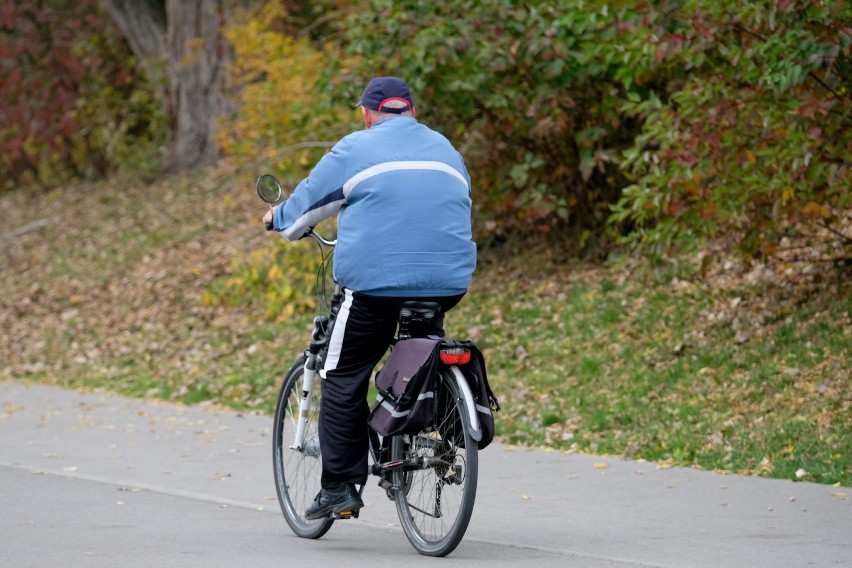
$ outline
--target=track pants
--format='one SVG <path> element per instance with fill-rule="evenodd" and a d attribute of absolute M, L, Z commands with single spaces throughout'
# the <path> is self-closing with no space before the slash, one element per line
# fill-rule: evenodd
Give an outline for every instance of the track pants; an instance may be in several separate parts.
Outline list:
<path fill-rule="evenodd" d="M 372 371 L 388 349 L 396 330 L 400 305 L 409 300 L 438 302 L 442 307 L 442 314 L 457 304 L 465 294 L 446 297 L 387 297 L 371 296 L 344 289 L 344 299 L 333 327 L 328 351 L 321 374 L 323 378 L 319 432 L 323 466 L 322 488 L 332 491 L 339 491 L 347 484 L 365 484 L 367 478 L 368 443 L 367 423 L 371 407 L 366 399 Z M 429 333 L 443 337 L 443 314 L 435 320 Z"/>

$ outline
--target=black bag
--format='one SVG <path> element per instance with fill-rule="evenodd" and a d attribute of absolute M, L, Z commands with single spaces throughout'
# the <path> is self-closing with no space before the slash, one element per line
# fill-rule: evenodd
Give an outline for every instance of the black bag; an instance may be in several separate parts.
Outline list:
<path fill-rule="evenodd" d="M 466 343 L 470 343 L 472 354 L 471 362 L 462 368 L 473 393 L 483 437 L 479 442 L 478 449 L 483 449 L 492 442 L 495 430 L 494 412 L 500 411 L 500 405 L 488 382 L 484 357 L 480 350 L 471 342 Z"/>
<path fill-rule="evenodd" d="M 447 347 L 467 349 L 472 353 L 469 363 L 458 365 L 473 395 L 482 436 L 478 443 L 478 449 L 484 449 L 492 442 L 495 429 L 493 413 L 501 408 L 488 383 L 484 357 L 472 341 L 444 341 L 436 337 L 404 339 L 397 342 L 386 363 L 376 377 L 377 399 L 369 420 L 370 426 L 382 436 L 386 436 L 418 432 L 431 423 L 436 411 L 436 392 L 439 380 L 440 350 Z M 461 432 L 461 425 L 456 425 L 455 431 Z M 463 440 L 457 441 L 463 446 Z"/>
<path fill-rule="evenodd" d="M 434 419 L 436 403 L 435 397 L 438 380 L 439 349 L 442 342 L 439 338 L 411 338 L 397 341 L 386 363 L 376 377 L 377 399 L 369 420 L 370 426 L 382 436 L 386 436 L 419 432 Z"/>
<path fill-rule="evenodd" d="M 484 357 L 481 352 L 471 340 L 462 342 L 454 341 L 446 346 L 467 349 L 472 353 L 469 363 L 459 365 L 473 395 L 482 436 L 478 443 L 478 449 L 485 449 L 493 440 L 495 429 L 494 413 L 500 410 L 499 402 L 493 393 L 488 382 Z"/>

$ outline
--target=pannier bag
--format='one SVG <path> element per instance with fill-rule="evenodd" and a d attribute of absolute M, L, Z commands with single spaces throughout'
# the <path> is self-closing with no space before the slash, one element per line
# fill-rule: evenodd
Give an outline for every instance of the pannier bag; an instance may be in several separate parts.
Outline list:
<path fill-rule="evenodd" d="M 438 383 L 439 348 L 442 342 L 439 338 L 409 338 L 397 342 L 384 366 L 376 376 L 377 400 L 369 420 L 370 426 L 382 436 L 386 436 L 418 432 L 431 422 L 435 413 L 435 393 Z"/>
<path fill-rule="evenodd" d="M 460 366 L 474 397 L 481 430 L 483 436 L 478 443 L 478 449 L 485 449 L 493 440 L 495 429 L 494 412 L 501 410 L 498 400 L 494 395 L 488 383 L 484 356 L 471 340 L 464 342 L 455 342 L 455 346 L 471 350 L 471 358 L 469 362 Z"/>
<path fill-rule="evenodd" d="M 378 392 L 376 404 L 370 416 L 370 426 L 382 436 L 386 436 L 418 432 L 433 421 L 436 410 L 436 392 L 439 380 L 440 350 L 444 348 L 462 348 L 471 351 L 470 362 L 458 364 L 473 394 L 482 434 L 477 448 L 483 449 L 492 442 L 494 434 L 494 412 L 499 410 L 499 404 L 488 383 L 483 355 L 472 342 L 445 341 L 437 338 L 412 338 L 398 341 L 384 366 L 375 378 Z"/>

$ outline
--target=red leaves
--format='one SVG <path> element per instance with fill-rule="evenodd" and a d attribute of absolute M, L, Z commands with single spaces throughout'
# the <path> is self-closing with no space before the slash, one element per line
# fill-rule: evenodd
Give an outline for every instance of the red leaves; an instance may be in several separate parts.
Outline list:
<path fill-rule="evenodd" d="M 11 29 L 15 23 L 15 6 L 12 2 L 7 2 L 0 5 L 0 28 L 7 29 Z"/>
<path fill-rule="evenodd" d="M 681 213 L 686 209 L 686 200 L 680 199 L 671 204 L 669 208 L 669 214 L 673 216 L 677 216 Z"/>
<path fill-rule="evenodd" d="M 656 53 L 656 63 L 658 64 L 663 62 L 667 55 L 683 50 L 686 40 L 683 35 L 676 33 L 665 35 L 660 41 L 657 46 Z"/>
<path fill-rule="evenodd" d="M 90 140 L 82 140 L 103 122 L 112 120 L 104 112 L 109 106 L 103 99 L 111 96 L 126 99 L 116 87 L 128 89 L 129 51 L 108 16 L 96 0 L 56 0 L 49 2 L 30 0 L 13 0 L 0 5 L 0 63 L 0 169 L 9 184 L 38 180 L 44 173 L 43 163 L 74 173 L 85 171 L 94 161 L 103 160 L 103 149 L 93 147 Z"/>

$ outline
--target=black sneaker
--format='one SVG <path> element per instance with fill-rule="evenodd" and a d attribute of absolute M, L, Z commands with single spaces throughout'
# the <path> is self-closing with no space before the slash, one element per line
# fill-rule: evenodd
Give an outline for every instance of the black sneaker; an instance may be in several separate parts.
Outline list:
<path fill-rule="evenodd" d="M 360 497 L 354 486 L 350 484 L 348 487 L 340 492 L 332 492 L 322 489 L 313 502 L 307 509 L 304 516 L 308 520 L 314 520 L 331 516 L 349 513 L 357 514 L 357 511 L 364 506 L 363 502 Z"/>

